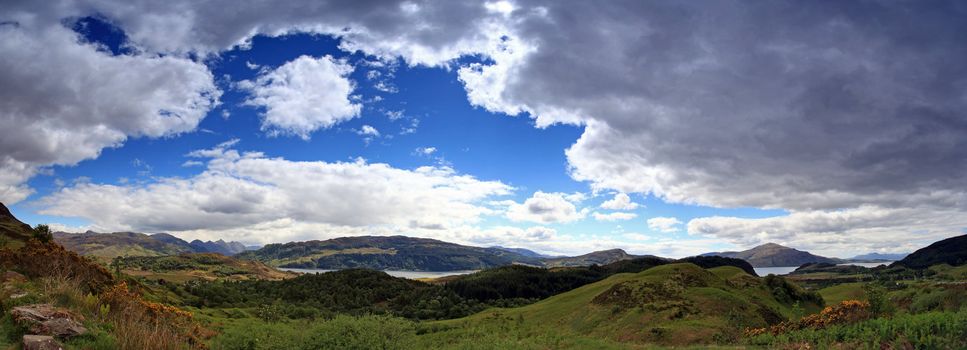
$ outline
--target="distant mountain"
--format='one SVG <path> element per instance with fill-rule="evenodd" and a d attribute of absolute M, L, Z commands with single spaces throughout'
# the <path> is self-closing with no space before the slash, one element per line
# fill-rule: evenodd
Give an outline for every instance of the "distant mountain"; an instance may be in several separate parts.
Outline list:
<path fill-rule="evenodd" d="M 340 269 L 351 268 L 369 268 L 374 269 L 438 271 L 473 270 L 506 265 L 517 263 L 535 265 L 542 265 L 540 259 L 500 249 L 467 246 L 430 239 L 395 236 L 363 236 L 359 237 L 344 237 L 321 241 L 292 242 L 283 244 L 269 244 L 257 250 L 244 252 L 236 256 L 239 258 L 257 260 L 272 266 L 298 268 Z"/>
<path fill-rule="evenodd" d="M 217 241 L 208 241 L 192 240 L 189 244 L 194 250 L 195 252 L 206 253 L 204 252 L 213 253 L 218 253 L 227 256 L 231 256 L 248 250 L 245 245 L 239 242 L 227 242 L 221 239 Z"/>
<path fill-rule="evenodd" d="M 715 252 L 702 254 L 699 256 L 718 256 L 742 259 L 745 260 L 755 267 L 775 267 L 798 266 L 808 263 L 841 263 L 841 259 L 822 257 L 803 251 L 798 250 L 773 243 L 767 243 L 748 250 L 736 252 Z"/>
<path fill-rule="evenodd" d="M 547 255 L 536 252 L 528 249 L 522 248 L 511 248 L 499 246 L 492 246 L 491 248 L 499 249 L 502 250 L 518 254 L 523 256 L 535 258 L 552 258 L 552 256 Z"/>
<path fill-rule="evenodd" d="M 172 235 L 163 233 L 149 235 L 143 233 L 127 232 L 102 233 L 91 231 L 83 233 L 54 232 L 54 239 L 66 248 L 82 255 L 109 258 L 120 256 L 158 256 L 175 255 L 185 253 L 219 253 L 225 255 L 232 255 L 238 252 L 244 251 L 244 246 L 237 242 L 225 242 L 221 240 L 214 242 L 194 241 L 190 243 Z"/>
<path fill-rule="evenodd" d="M 874 253 L 876 252 L 854 256 L 850 260 L 854 260 L 877 261 L 896 261 L 900 260 L 910 254 L 908 253 L 890 254 Z"/>
<path fill-rule="evenodd" d="M 640 256 L 631 255 L 620 249 L 612 249 L 608 250 L 598 251 L 578 256 L 572 257 L 564 257 L 544 259 L 544 265 L 548 267 L 565 267 L 597 265 L 604 265 L 623 260 L 638 258 Z"/>
<path fill-rule="evenodd" d="M 967 235 L 962 235 L 935 242 L 910 254 L 894 264 L 916 269 L 921 269 L 940 264 L 948 264 L 953 266 L 957 266 L 967 264 Z"/>

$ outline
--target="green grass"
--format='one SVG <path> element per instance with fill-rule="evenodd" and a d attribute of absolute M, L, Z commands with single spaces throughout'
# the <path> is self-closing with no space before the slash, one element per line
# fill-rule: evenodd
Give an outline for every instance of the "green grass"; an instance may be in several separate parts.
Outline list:
<path fill-rule="evenodd" d="M 827 305 L 833 305 L 845 300 L 866 300 L 866 295 L 863 289 L 864 282 L 854 282 L 852 283 L 845 283 L 821 289 L 817 292 L 821 294 Z"/>
<path fill-rule="evenodd" d="M 791 317 L 794 312 L 791 306 L 779 303 L 759 279 L 748 275 L 735 267 L 721 267 L 705 270 L 691 264 L 671 264 L 653 268 L 636 274 L 618 274 L 605 279 L 524 307 L 509 309 L 492 309 L 466 318 L 429 323 L 427 327 L 440 330 L 420 339 L 428 347 L 462 347 L 466 338 L 481 338 L 477 343 L 483 343 L 488 333 L 505 334 L 506 340 L 514 344 L 500 343 L 518 348 L 546 348 L 624 347 L 630 344 L 654 344 L 671 346 L 736 342 L 743 327 L 766 326 L 761 312 L 770 309 L 782 316 Z M 605 297 L 599 297 L 604 293 L 629 293 L 610 301 Z M 631 299 L 632 303 L 616 302 Z M 818 310 L 818 306 L 814 305 L 807 308 Z"/>
<path fill-rule="evenodd" d="M 800 345 L 809 344 L 811 348 L 826 349 L 832 348 L 855 349 L 880 349 L 884 348 L 905 349 L 960 349 L 967 348 L 967 311 L 962 310 L 958 312 L 934 312 L 919 314 L 904 314 L 888 318 L 879 318 L 852 324 L 831 326 L 824 329 L 811 329 L 795 331 L 779 335 L 765 334 L 749 339 L 748 344 L 758 346 L 766 346 L 770 348 L 805 348 Z"/>

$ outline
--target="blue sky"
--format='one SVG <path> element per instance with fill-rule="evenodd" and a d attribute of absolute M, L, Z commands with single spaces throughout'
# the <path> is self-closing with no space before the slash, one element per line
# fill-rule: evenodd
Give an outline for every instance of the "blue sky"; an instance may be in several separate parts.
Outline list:
<path fill-rule="evenodd" d="M 743 24 L 788 14 L 782 6 L 745 4 L 749 9 L 718 8 L 713 4 L 645 5 L 613 4 L 609 10 L 573 4 L 509 1 L 452 3 L 410 1 L 316 7 L 296 2 L 282 5 L 250 1 L 251 16 L 226 17 L 216 4 L 187 4 L 180 9 L 102 4 L 21 5 L 1 18 L 0 35 L 15 54 L 0 61 L 0 87 L 32 87 L 6 90 L 0 110 L 0 125 L 12 130 L 10 142 L 0 142 L 0 199 L 28 224 L 51 223 L 64 230 L 170 232 L 185 238 L 237 240 L 253 244 L 365 234 L 405 234 L 479 245 L 519 246 L 550 253 L 579 254 L 599 249 L 624 248 L 632 253 L 681 256 L 775 242 L 830 255 L 905 251 L 966 229 L 965 182 L 952 174 L 964 167 L 962 115 L 953 77 L 929 73 L 967 50 L 945 38 L 957 38 L 958 24 L 944 13 L 908 4 L 858 10 L 848 5 L 804 5 L 799 11 L 809 24 L 786 21 L 760 23 L 774 30 L 751 29 Z M 870 24 L 902 20 L 907 12 L 932 17 L 943 26 L 868 30 Z M 842 32 L 830 40 L 823 23 L 831 18 Z M 669 20 L 670 13 L 695 13 L 690 21 Z M 905 57 L 908 65 L 887 64 L 882 57 Z M 718 13 L 718 23 L 700 13 Z M 923 37 L 918 47 L 908 37 Z"/>

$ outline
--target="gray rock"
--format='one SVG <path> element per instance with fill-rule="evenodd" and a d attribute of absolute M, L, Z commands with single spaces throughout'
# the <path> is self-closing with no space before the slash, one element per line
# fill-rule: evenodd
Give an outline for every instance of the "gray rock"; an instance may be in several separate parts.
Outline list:
<path fill-rule="evenodd" d="M 54 336 L 64 339 L 68 339 L 72 337 L 88 333 L 88 330 L 78 322 L 81 318 L 75 315 L 68 310 L 61 308 L 57 308 L 49 304 L 35 304 L 15 307 L 10 312 L 13 319 L 17 322 L 26 326 L 30 332 L 42 335 Z"/>
<path fill-rule="evenodd" d="M 25 350 L 62 350 L 63 346 L 52 337 L 43 335 L 24 335 L 22 339 L 22 348 Z"/>

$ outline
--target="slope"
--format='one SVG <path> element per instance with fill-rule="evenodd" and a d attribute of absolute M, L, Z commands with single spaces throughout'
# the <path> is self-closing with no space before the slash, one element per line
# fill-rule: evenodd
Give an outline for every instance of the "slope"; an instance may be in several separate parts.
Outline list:
<path fill-rule="evenodd" d="M 737 339 L 745 327 L 758 327 L 779 322 L 794 315 L 792 304 L 798 302 L 807 310 L 818 311 L 823 301 L 816 293 L 808 293 L 778 277 L 757 278 L 747 274 L 737 267 L 725 266 L 706 270 L 690 263 L 675 263 L 651 268 L 639 273 L 622 273 L 524 307 L 509 309 L 493 309 L 461 319 L 438 322 L 438 326 L 445 330 L 422 337 L 424 347 L 444 347 L 455 339 L 464 339 L 483 332 L 514 328 L 516 337 L 587 337 L 625 343 L 677 345 L 709 344 Z"/>

